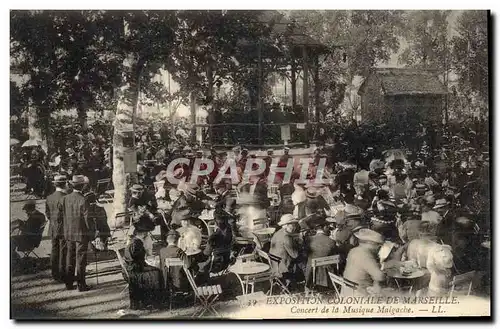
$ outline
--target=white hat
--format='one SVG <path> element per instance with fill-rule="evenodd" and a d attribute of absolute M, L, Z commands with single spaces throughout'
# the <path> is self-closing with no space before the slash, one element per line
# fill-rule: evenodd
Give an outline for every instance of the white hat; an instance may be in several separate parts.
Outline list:
<path fill-rule="evenodd" d="M 282 215 L 278 224 L 279 226 L 283 226 L 287 224 L 298 223 L 298 220 L 291 214 L 285 214 L 283 215 Z"/>
<path fill-rule="evenodd" d="M 379 244 L 383 244 L 384 240 L 383 236 L 379 233 L 370 229 L 362 228 L 353 235 L 361 241 L 371 242 Z"/>
<path fill-rule="evenodd" d="M 435 209 L 441 208 L 448 205 L 450 203 L 445 199 L 438 199 L 436 202 L 434 207 L 432 208 Z"/>

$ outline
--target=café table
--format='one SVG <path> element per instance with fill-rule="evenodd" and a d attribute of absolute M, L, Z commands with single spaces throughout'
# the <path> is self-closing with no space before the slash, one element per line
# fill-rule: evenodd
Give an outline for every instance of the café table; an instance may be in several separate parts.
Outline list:
<path fill-rule="evenodd" d="M 240 281 L 241 286 L 244 294 L 248 294 L 248 288 L 251 284 L 253 293 L 254 283 L 252 276 L 258 274 L 263 273 L 269 270 L 270 266 L 267 264 L 255 261 L 244 261 L 238 260 L 235 264 L 230 266 L 228 270 L 236 275 Z"/>
<path fill-rule="evenodd" d="M 398 289 L 398 290 L 402 291 L 404 289 L 408 289 L 408 293 L 411 294 L 414 285 L 416 280 L 423 277 L 429 273 L 427 269 L 421 268 L 414 269 L 408 273 L 402 273 L 399 267 L 391 268 L 384 271 L 386 273 L 387 277 L 393 279 Z M 404 281 L 408 282 L 408 286 L 403 284 Z"/>

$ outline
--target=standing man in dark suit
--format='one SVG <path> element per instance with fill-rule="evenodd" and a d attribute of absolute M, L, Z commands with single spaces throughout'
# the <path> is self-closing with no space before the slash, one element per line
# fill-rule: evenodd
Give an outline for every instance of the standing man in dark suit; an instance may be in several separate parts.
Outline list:
<path fill-rule="evenodd" d="M 93 237 L 94 233 L 91 228 L 95 227 L 89 221 L 88 212 L 89 214 L 89 206 L 82 194 L 82 190 L 86 182 L 86 177 L 82 175 L 77 175 L 72 178 L 71 184 L 74 188 L 72 193 L 63 198 L 62 205 L 62 209 L 64 221 L 64 235 L 67 245 L 67 267 L 65 284 L 68 290 L 72 290 L 75 279 L 75 266 L 76 268 L 76 279 L 79 292 L 90 290 L 90 287 L 86 285 L 85 278 L 87 259 L 87 252 L 89 241 Z"/>
<path fill-rule="evenodd" d="M 56 175 L 53 182 L 55 186 L 55 192 L 49 195 L 46 200 L 46 208 L 45 212 L 50 224 L 49 230 L 52 241 L 51 258 L 51 264 L 52 276 L 55 281 L 64 282 L 66 267 L 66 262 L 67 250 L 64 238 L 63 221 L 62 206 L 62 200 L 66 195 L 65 189 L 67 181 L 66 176 L 62 175 Z"/>

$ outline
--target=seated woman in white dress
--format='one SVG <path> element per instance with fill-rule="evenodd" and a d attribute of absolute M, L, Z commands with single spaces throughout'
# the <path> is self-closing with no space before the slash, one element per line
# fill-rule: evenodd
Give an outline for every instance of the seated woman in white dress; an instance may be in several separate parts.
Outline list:
<path fill-rule="evenodd" d="M 192 221 L 196 219 L 191 217 L 186 217 L 181 219 L 181 227 L 176 230 L 180 234 L 180 238 L 178 243 L 178 247 L 182 250 L 187 253 L 195 251 L 200 249 L 202 237 L 201 230 L 197 227 L 192 224 Z"/>

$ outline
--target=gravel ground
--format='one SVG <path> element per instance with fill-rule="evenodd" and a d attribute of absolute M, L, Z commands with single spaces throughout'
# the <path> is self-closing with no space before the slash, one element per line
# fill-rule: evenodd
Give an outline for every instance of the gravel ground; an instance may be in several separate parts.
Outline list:
<path fill-rule="evenodd" d="M 87 284 L 94 288 L 88 292 L 66 291 L 64 284 L 53 282 L 50 271 L 50 254 L 51 244 L 47 225 L 44 232 L 41 244 L 34 252 L 41 258 L 39 260 L 34 256 L 22 261 L 21 266 L 11 267 L 11 317 L 16 319 L 116 319 L 128 314 L 124 317 L 151 318 L 158 319 L 190 317 L 195 310 L 192 306 L 171 311 L 162 311 L 154 310 L 150 311 L 132 312 L 128 310 L 129 302 L 127 289 L 121 273 L 118 261 L 113 251 L 101 252 L 97 256 L 91 252 L 88 256 L 87 277 Z M 17 218 L 25 220 L 26 216 L 22 210 L 23 202 L 11 202 L 11 222 Z M 218 303 L 217 309 L 222 308 L 226 312 L 220 312 L 222 316 L 238 306 L 237 302 Z M 37 209 L 44 213 L 45 205 L 45 200 L 38 200 Z M 115 235 L 120 241 L 123 237 L 119 231 Z M 153 234 L 160 236 L 159 227 Z M 97 264 L 98 276 L 96 276 L 96 262 Z"/>

